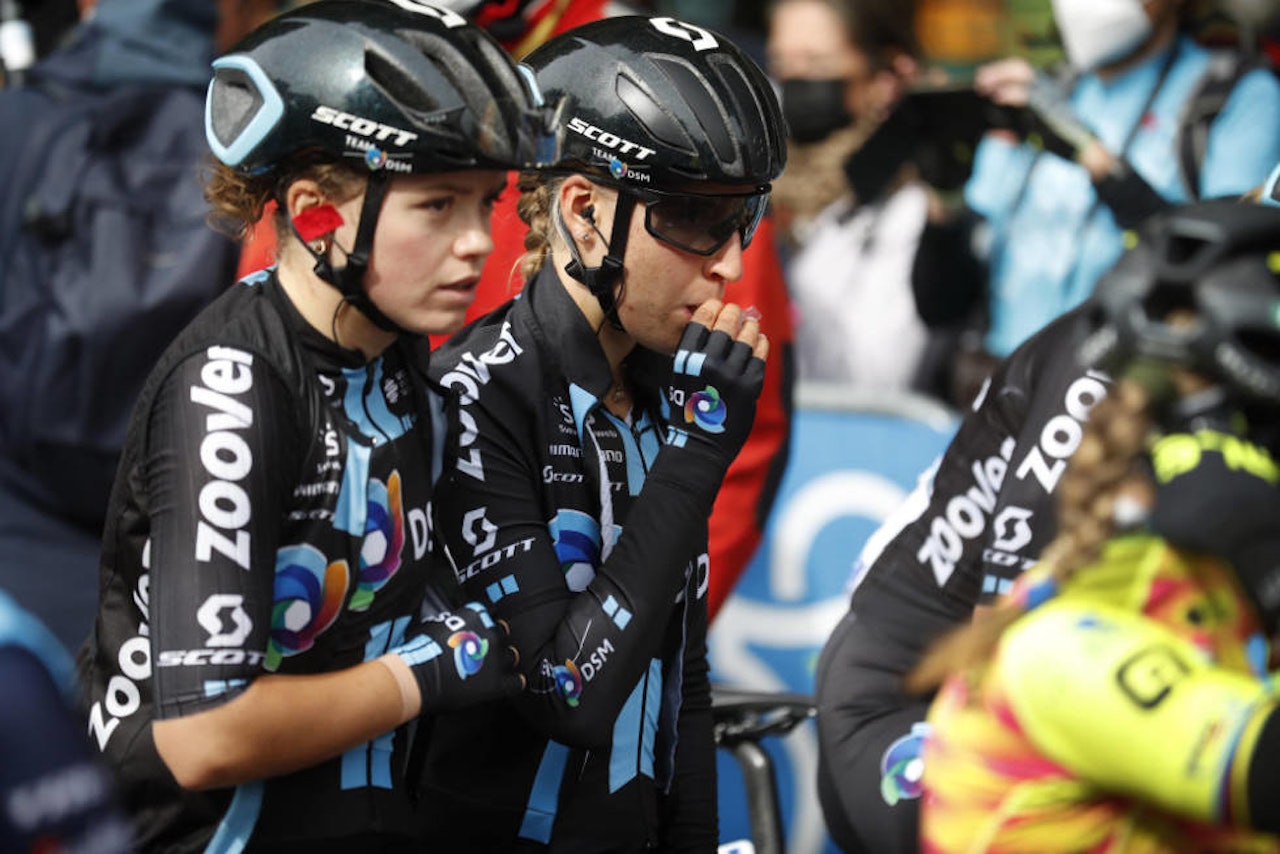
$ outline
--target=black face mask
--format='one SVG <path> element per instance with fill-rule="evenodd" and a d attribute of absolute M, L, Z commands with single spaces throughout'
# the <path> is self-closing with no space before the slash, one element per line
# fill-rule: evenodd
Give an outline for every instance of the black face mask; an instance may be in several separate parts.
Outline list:
<path fill-rule="evenodd" d="M 790 138 L 799 143 L 810 143 L 820 141 L 834 132 L 852 123 L 853 118 L 845 107 L 846 79 L 787 79 L 781 81 L 781 103 Z"/>

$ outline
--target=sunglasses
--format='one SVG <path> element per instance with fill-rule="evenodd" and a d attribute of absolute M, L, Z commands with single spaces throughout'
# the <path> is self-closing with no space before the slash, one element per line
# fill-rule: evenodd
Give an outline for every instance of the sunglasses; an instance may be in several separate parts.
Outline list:
<path fill-rule="evenodd" d="M 765 212 L 769 195 L 768 191 L 736 195 L 702 195 L 669 193 L 647 188 L 627 187 L 625 191 L 630 193 L 646 205 L 645 227 L 650 235 L 674 247 L 702 256 L 710 256 L 719 251 L 736 232 L 740 235 L 742 248 L 748 247 Z"/>

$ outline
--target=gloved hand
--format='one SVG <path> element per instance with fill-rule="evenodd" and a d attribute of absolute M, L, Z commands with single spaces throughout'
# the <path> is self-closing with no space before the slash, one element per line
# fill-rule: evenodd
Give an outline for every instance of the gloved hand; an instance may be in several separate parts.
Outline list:
<path fill-rule="evenodd" d="M 1031 144 L 1071 161 L 1076 161 L 1084 150 L 1096 141 L 1096 135 L 1075 113 L 1060 85 L 1050 77 L 1038 73 L 1028 89 L 1022 134 Z"/>
<path fill-rule="evenodd" d="M 1211 429 L 1198 429 L 1193 433 L 1173 433 L 1156 442 L 1151 457 L 1156 486 L 1154 506 L 1148 522 L 1155 533 L 1179 547 L 1220 556 L 1233 566 L 1244 590 L 1253 600 L 1268 631 L 1274 631 L 1280 618 L 1280 491 L 1277 487 L 1280 472 L 1267 451 L 1240 436 Z"/>
<path fill-rule="evenodd" d="M 675 354 L 667 396 L 671 409 L 671 421 L 668 427 L 668 445 L 711 458 L 726 468 L 737 455 L 752 427 L 756 405 L 764 381 L 765 361 L 753 355 L 753 346 L 729 336 L 725 331 L 710 329 L 701 322 L 693 321 L 686 327 Z M 727 305 L 722 311 L 731 311 L 733 307 Z"/>
<path fill-rule="evenodd" d="M 446 611 L 424 620 L 420 627 L 424 632 L 390 652 L 399 656 L 411 669 L 421 692 L 423 712 L 431 713 L 452 710 L 496 699 L 514 696 L 522 690 L 525 679 L 515 670 L 519 652 L 507 644 L 505 627 L 495 623 L 482 603 L 472 602 L 452 612 Z"/>

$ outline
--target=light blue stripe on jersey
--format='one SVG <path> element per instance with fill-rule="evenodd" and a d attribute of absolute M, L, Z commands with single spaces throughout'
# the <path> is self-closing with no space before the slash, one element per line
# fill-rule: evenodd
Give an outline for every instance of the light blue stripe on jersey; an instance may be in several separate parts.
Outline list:
<path fill-rule="evenodd" d="M 646 472 L 646 467 L 643 463 L 640 448 L 636 442 L 629 426 L 620 418 L 606 411 L 606 414 L 617 430 L 623 443 L 627 470 L 627 485 L 629 494 L 634 497 L 639 494 L 644 483 Z"/>
<path fill-rule="evenodd" d="M 347 441 L 347 460 L 344 468 L 342 485 L 336 503 L 333 524 L 335 529 L 340 530 L 357 537 L 363 537 L 367 521 L 368 507 L 368 485 L 371 448 L 352 441 Z"/>
<path fill-rule="evenodd" d="M 559 792 L 569 754 L 569 747 L 549 740 L 535 778 L 519 833 L 519 838 L 530 839 L 544 844 L 550 841 L 557 811 Z"/>
<path fill-rule="evenodd" d="M 244 850 L 251 836 L 261 810 L 264 787 L 262 780 L 237 786 L 227 811 L 205 850 L 205 854 L 238 854 Z"/>
<path fill-rule="evenodd" d="M 662 663 L 660 659 L 652 659 L 650 663 L 644 711 L 644 726 L 642 734 L 640 761 L 640 772 L 652 779 L 654 774 L 655 741 L 658 728 L 663 688 Z"/>
<path fill-rule="evenodd" d="M 401 418 L 390 413 L 383 391 L 384 360 L 380 358 L 373 364 L 371 379 L 367 367 L 342 369 L 347 384 L 343 402 L 344 411 L 350 420 L 356 424 L 364 435 L 372 439 L 384 437 L 388 440 L 394 440 L 405 433 L 413 423 L 413 417 Z M 373 386 L 368 396 L 364 392 L 367 383 Z"/>
<path fill-rule="evenodd" d="M 640 774 L 654 778 L 654 752 L 662 692 L 662 662 L 658 659 L 652 659 L 647 673 L 637 684 L 615 721 L 610 758 L 609 779 L 610 794 L 615 792 Z"/>
<path fill-rule="evenodd" d="M 345 752 L 341 760 L 341 789 L 346 790 L 370 786 L 387 789 L 392 789 L 391 762 L 394 749 L 395 729 Z M 380 623 L 370 627 L 370 637 L 365 646 L 365 661 L 371 660 L 378 657 L 403 643 L 406 630 L 411 620 L 408 615 Z"/>

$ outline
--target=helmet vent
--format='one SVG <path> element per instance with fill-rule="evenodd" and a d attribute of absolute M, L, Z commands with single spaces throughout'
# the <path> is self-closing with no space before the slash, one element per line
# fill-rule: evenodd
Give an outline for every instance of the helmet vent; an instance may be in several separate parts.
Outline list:
<path fill-rule="evenodd" d="M 668 112 L 654 100 L 651 96 L 627 76 L 619 74 L 616 79 L 616 92 L 618 97 L 641 126 L 656 139 L 666 144 L 692 153 L 693 149 L 684 131 Z"/>
<path fill-rule="evenodd" d="M 215 70 L 215 85 L 210 89 L 209 106 L 212 130 L 219 143 L 229 147 L 237 140 L 264 104 L 264 99 L 247 74 L 241 68 L 226 67 Z"/>
<path fill-rule="evenodd" d="M 427 87 L 414 79 L 412 75 L 392 58 L 382 52 L 366 49 L 364 58 L 365 70 L 370 80 L 381 89 L 394 103 L 409 110 L 424 113 L 432 112 L 438 108 L 438 102 L 431 97 Z M 408 40 L 416 40 L 416 34 L 406 32 L 401 34 Z"/>
<path fill-rule="evenodd" d="M 1204 239 L 1196 236 L 1175 234 L 1169 236 L 1165 249 L 1165 257 L 1168 263 L 1175 266 L 1182 266 L 1192 263 L 1200 253 L 1210 246 Z"/>
<path fill-rule="evenodd" d="M 728 127 L 724 108 L 712 95 L 709 83 L 702 76 L 682 62 L 664 57 L 655 57 L 653 62 L 663 69 L 692 111 L 694 119 L 698 121 L 719 163 L 735 163 L 738 158 L 735 144 Z"/>
<path fill-rule="evenodd" d="M 1153 321 L 1164 324 L 1175 312 L 1197 315 L 1198 311 L 1192 291 L 1183 284 L 1161 283 L 1156 284 L 1143 301 L 1143 312 Z"/>

